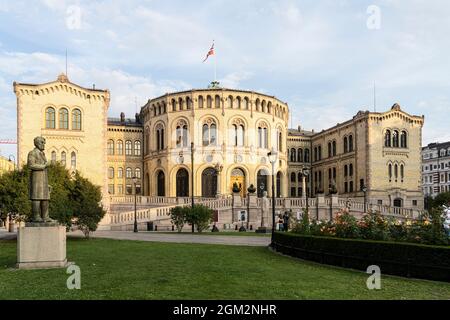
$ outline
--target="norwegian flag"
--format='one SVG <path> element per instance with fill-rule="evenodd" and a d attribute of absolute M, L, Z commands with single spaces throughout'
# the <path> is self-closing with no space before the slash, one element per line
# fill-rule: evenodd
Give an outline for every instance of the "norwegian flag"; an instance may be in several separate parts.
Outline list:
<path fill-rule="evenodd" d="M 205 59 L 202 61 L 205 62 L 208 58 L 208 57 L 215 54 L 214 51 L 214 41 L 210 49 L 207 54 Z"/>

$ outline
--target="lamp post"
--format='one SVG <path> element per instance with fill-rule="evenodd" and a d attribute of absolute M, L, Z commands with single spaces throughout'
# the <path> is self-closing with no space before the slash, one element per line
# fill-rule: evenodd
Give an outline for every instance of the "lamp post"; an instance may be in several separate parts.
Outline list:
<path fill-rule="evenodd" d="M 194 142 L 191 142 L 191 183 L 192 187 L 191 194 L 191 205 L 193 209 L 194 207 L 194 152 L 195 150 L 194 146 Z M 192 233 L 194 233 L 194 224 L 192 224 Z"/>
<path fill-rule="evenodd" d="M 306 211 L 309 215 L 309 211 L 308 196 L 308 189 L 306 185 L 305 183 L 305 185 L 306 187 L 304 191 L 306 196 Z M 309 175 L 309 169 L 305 168 L 303 168 L 302 171 L 303 179 L 307 179 Z"/>
<path fill-rule="evenodd" d="M 134 186 L 134 221 L 134 232 L 136 233 L 138 232 L 137 217 L 137 195 L 136 188 L 137 178 L 135 175 L 132 179 Z"/>
<path fill-rule="evenodd" d="M 367 187 L 364 185 L 361 190 L 363 191 L 364 195 L 364 213 L 367 213 Z"/>
<path fill-rule="evenodd" d="M 11 158 L 15 159 L 14 160 L 13 165 L 14 163 L 14 170 L 16 170 L 16 160 L 15 156 L 11 154 L 11 156 L 10 154 L 8 159 L 10 163 L 11 162 L 12 162 Z"/>
<path fill-rule="evenodd" d="M 275 229 L 275 177 L 274 179 L 275 171 L 275 164 L 277 160 L 278 156 L 278 152 L 272 147 L 271 151 L 268 154 L 269 161 L 272 165 L 272 230 L 271 241 L 273 244 L 273 240 Z"/>

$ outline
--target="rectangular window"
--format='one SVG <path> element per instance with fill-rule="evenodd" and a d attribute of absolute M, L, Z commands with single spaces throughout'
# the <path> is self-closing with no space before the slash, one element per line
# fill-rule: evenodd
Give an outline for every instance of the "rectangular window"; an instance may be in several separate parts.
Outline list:
<path fill-rule="evenodd" d="M 136 184 L 136 194 L 139 194 L 137 195 L 141 194 L 141 185 L 140 184 Z"/>
<path fill-rule="evenodd" d="M 291 187 L 291 197 L 296 197 L 296 188 L 295 187 Z"/>
<path fill-rule="evenodd" d="M 379 200 L 377 201 L 378 205 L 383 205 L 383 200 Z"/>
<path fill-rule="evenodd" d="M 412 203 L 413 206 L 417 206 L 418 203 L 417 200 L 413 200 Z"/>
<path fill-rule="evenodd" d="M 114 184 L 109 184 L 108 187 L 108 193 L 112 195 L 114 194 Z"/>
<path fill-rule="evenodd" d="M 117 192 L 119 195 L 123 195 L 123 185 L 119 184 L 117 187 Z"/>
<path fill-rule="evenodd" d="M 347 193 L 348 193 L 348 182 L 345 182 L 344 185 L 344 192 Z"/>
<path fill-rule="evenodd" d="M 350 181 L 349 186 L 349 190 L 350 188 L 349 192 L 353 192 L 353 181 Z"/>
<path fill-rule="evenodd" d="M 133 190 L 132 189 L 132 185 L 126 185 L 126 191 L 127 195 L 131 195 Z"/>

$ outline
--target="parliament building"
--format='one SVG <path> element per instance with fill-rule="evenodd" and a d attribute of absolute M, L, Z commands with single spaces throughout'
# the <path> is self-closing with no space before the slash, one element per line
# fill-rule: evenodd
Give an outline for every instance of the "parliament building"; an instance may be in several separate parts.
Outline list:
<path fill-rule="evenodd" d="M 238 185 L 243 197 L 252 183 L 260 197 L 265 190 L 271 196 L 273 171 L 276 196 L 281 197 L 313 197 L 319 193 L 327 194 L 336 192 L 343 197 L 362 198 L 366 189 L 366 199 L 372 203 L 419 209 L 423 208 L 423 196 L 421 188 L 421 148 L 424 117 L 407 114 L 397 103 L 385 112 L 360 111 L 351 119 L 319 132 L 288 128 L 289 105 L 275 97 L 252 91 L 221 88 L 217 86 L 172 93 L 150 99 L 133 118 L 128 118 L 122 113 L 118 118 L 108 118 L 110 91 L 82 87 L 70 82 L 66 75 L 62 74 L 55 81 L 39 84 L 13 83 L 17 101 L 17 121 L 18 161 L 20 166 L 26 162 L 26 155 L 33 147 L 33 137 L 45 136 L 47 157 L 64 165 L 72 172 L 76 170 L 101 187 L 106 204 L 111 196 L 131 195 L 135 191 L 142 195 L 166 197 L 185 197 L 194 196 L 211 198 L 231 194 L 233 185 Z M 272 151 L 278 155 L 272 166 L 267 155 Z"/>

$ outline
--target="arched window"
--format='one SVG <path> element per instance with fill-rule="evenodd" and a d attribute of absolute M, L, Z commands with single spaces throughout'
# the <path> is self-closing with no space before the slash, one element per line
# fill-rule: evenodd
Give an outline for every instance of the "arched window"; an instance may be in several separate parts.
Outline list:
<path fill-rule="evenodd" d="M 191 101 L 190 97 L 186 97 L 186 102 L 187 110 L 191 110 L 192 106 L 192 99 Z"/>
<path fill-rule="evenodd" d="M 320 161 L 322 158 L 322 150 L 321 146 L 318 146 L 318 160 Z"/>
<path fill-rule="evenodd" d="M 81 130 L 82 126 L 81 128 L 82 121 L 81 116 L 81 111 L 78 109 L 74 109 L 72 112 L 72 130 Z"/>
<path fill-rule="evenodd" d="M 407 148 L 407 135 L 406 131 L 402 131 L 401 134 L 400 140 L 401 146 L 401 148 Z"/>
<path fill-rule="evenodd" d="M 119 155 L 123 155 L 123 142 L 122 140 L 118 140 L 117 143 L 117 154 Z"/>
<path fill-rule="evenodd" d="M 162 125 L 160 123 L 156 128 L 156 143 L 157 151 L 160 151 L 164 149 L 164 139 L 165 141 L 164 134 L 164 129 Z"/>
<path fill-rule="evenodd" d="M 332 156 L 332 143 L 330 142 L 328 142 L 328 157 L 331 158 Z"/>
<path fill-rule="evenodd" d="M 238 96 L 236 100 L 237 100 L 237 109 L 241 109 L 241 97 Z"/>
<path fill-rule="evenodd" d="M 68 110 L 64 108 L 61 108 L 59 111 L 59 129 L 68 129 L 68 121 L 69 123 L 68 114 Z"/>
<path fill-rule="evenodd" d="M 46 128 L 49 129 L 55 129 L 55 109 L 51 107 L 48 107 L 45 112 Z"/>
<path fill-rule="evenodd" d="M 171 100 L 172 107 L 172 111 L 176 111 L 176 100 L 174 99 Z"/>
<path fill-rule="evenodd" d="M 230 94 L 230 96 L 228 96 L 227 100 L 227 104 L 230 109 L 234 108 L 233 107 L 233 98 Z"/>
<path fill-rule="evenodd" d="M 73 152 L 71 154 L 71 167 L 72 169 L 76 169 L 77 162 L 76 158 L 76 154 L 77 153 Z"/>
<path fill-rule="evenodd" d="M 126 167 L 126 178 L 132 178 L 132 169 L 128 167 L 127 169 Z"/>
<path fill-rule="evenodd" d="M 352 177 L 353 175 L 353 164 L 350 164 L 349 167 L 349 176 Z"/>
<path fill-rule="evenodd" d="M 114 177 L 114 169 L 113 167 L 109 167 L 108 170 L 108 177 L 109 179 L 113 179 Z"/>
<path fill-rule="evenodd" d="M 398 166 L 396 163 L 394 166 L 394 175 L 396 182 L 398 178 Z"/>
<path fill-rule="evenodd" d="M 296 181 L 296 174 L 295 173 L 291 173 L 291 182 L 295 183 Z"/>
<path fill-rule="evenodd" d="M 344 153 L 347 153 L 348 151 L 348 138 L 346 137 L 345 136 L 343 140 L 344 148 Z"/>
<path fill-rule="evenodd" d="M 333 141 L 332 144 L 332 155 L 335 156 L 337 155 L 337 150 L 336 141 Z"/>
<path fill-rule="evenodd" d="M 198 99 L 198 104 L 199 108 L 203 108 L 204 106 L 204 100 L 203 96 L 199 96 Z"/>
<path fill-rule="evenodd" d="M 354 148 L 353 141 L 353 137 L 351 134 L 348 138 L 349 152 L 352 152 Z"/>
<path fill-rule="evenodd" d="M 179 108 L 180 111 L 184 110 L 184 103 L 183 98 L 180 97 L 178 100 Z"/>
<path fill-rule="evenodd" d="M 344 177 L 347 177 L 348 175 L 348 167 L 346 164 L 344 167 Z"/>
<path fill-rule="evenodd" d="M 141 170 L 140 168 L 136 168 L 135 171 L 135 177 L 138 179 L 142 178 L 141 177 Z"/>
<path fill-rule="evenodd" d="M 212 97 L 208 95 L 207 98 L 207 108 L 212 108 Z"/>
<path fill-rule="evenodd" d="M 129 140 L 128 139 L 125 143 L 125 155 L 132 155 L 132 142 Z"/>
<path fill-rule="evenodd" d="M 385 147 L 391 147 L 391 132 L 390 130 L 386 130 L 385 135 Z"/>
<path fill-rule="evenodd" d="M 134 153 L 136 156 L 140 156 L 141 154 L 141 142 L 137 140 L 137 141 L 134 142 Z"/>
<path fill-rule="evenodd" d="M 66 165 L 66 153 L 64 150 L 61 154 L 61 164 L 64 168 Z"/>
<path fill-rule="evenodd" d="M 389 164 L 388 167 L 388 171 L 389 181 L 393 180 L 392 179 L 392 164 Z"/>
<path fill-rule="evenodd" d="M 123 169 L 124 168 L 120 167 L 118 169 L 117 177 L 119 178 L 123 178 Z"/>
<path fill-rule="evenodd" d="M 399 132 L 396 130 L 393 131 L 392 140 L 392 144 L 394 148 L 398 148 L 399 146 Z"/>
<path fill-rule="evenodd" d="M 260 109 L 260 99 L 258 99 L 260 98 L 256 99 L 255 104 L 256 108 L 256 112 L 257 110 L 259 113 Z"/>
<path fill-rule="evenodd" d="M 278 151 L 282 152 L 283 150 L 283 144 L 282 133 L 278 128 Z"/>
<path fill-rule="evenodd" d="M 265 123 L 261 123 L 258 127 L 258 147 L 261 148 L 268 148 L 268 131 L 267 126 Z"/>
<path fill-rule="evenodd" d="M 244 138 L 245 130 L 243 125 L 242 124 L 238 125 L 234 124 L 236 125 L 233 125 L 234 131 L 234 145 L 237 146 L 243 146 L 244 144 Z"/>
<path fill-rule="evenodd" d="M 292 148 L 291 150 L 290 159 L 291 162 L 295 162 L 297 158 L 296 159 L 297 154 L 296 153 L 296 149 Z"/>
<path fill-rule="evenodd" d="M 211 120 L 209 120 L 203 125 L 202 130 L 202 134 L 203 146 L 215 145 L 217 140 L 217 128 L 216 123 Z"/>
<path fill-rule="evenodd" d="M 51 159 L 52 163 L 55 163 L 56 161 L 56 151 L 52 151 L 51 155 Z"/>
<path fill-rule="evenodd" d="M 402 163 L 400 166 L 400 176 L 402 183 L 404 179 L 404 166 Z"/>
<path fill-rule="evenodd" d="M 309 163 L 310 161 L 310 151 L 307 147 L 304 152 L 304 162 Z"/>
<path fill-rule="evenodd" d="M 261 104 L 261 110 L 264 114 L 266 111 L 266 102 L 264 99 Z"/>
<path fill-rule="evenodd" d="M 249 108 L 249 100 L 246 96 L 244 99 L 244 109 L 248 110 Z"/>
<path fill-rule="evenodd" d="M 219 95 L 216 95 L 215 98 L 215 108 L 220 108 L 220 99 Z"/>
<path fill-rule="evenodd" d="M 298 149 L 297 157 L 297 161 L 299 162 L 303 162 L 303 149 L 301 148 Z"/>
<path fill-rule="evenodd" d="M 114 141 L 112 140 L 108 140 L 107 145 L 107 151 L 108 155 L 114 155 Z"/>

